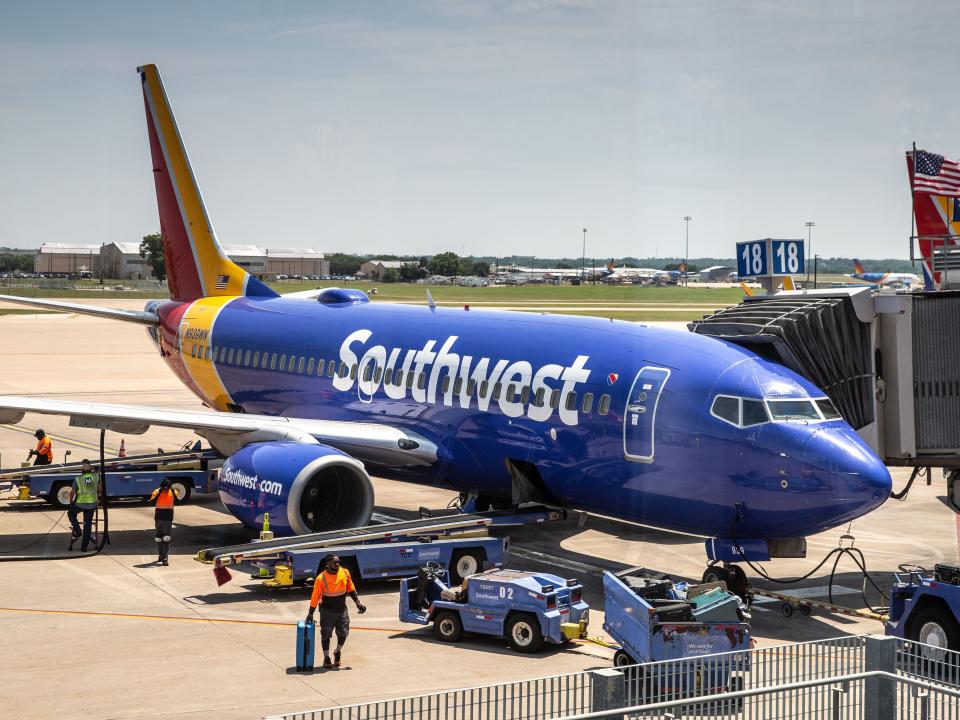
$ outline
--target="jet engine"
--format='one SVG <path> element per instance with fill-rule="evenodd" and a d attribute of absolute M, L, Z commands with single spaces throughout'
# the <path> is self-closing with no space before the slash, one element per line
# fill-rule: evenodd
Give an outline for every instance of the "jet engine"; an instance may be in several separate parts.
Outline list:
<path fill-rule="evenodd" d="M 325 445 L 275 441 L 251 443 L 230 456 L 221 468 L 218 486 L 220 498 L 227 509 L 246 526 L 252 529 L 261 529 L 265 513 L 269 513 L 270 527 L 277 535 L 302 534 L 367 525 L 372 514 L 374 505 L 374 492 L 369 476 L 361 462 L 338 450 Z"/>

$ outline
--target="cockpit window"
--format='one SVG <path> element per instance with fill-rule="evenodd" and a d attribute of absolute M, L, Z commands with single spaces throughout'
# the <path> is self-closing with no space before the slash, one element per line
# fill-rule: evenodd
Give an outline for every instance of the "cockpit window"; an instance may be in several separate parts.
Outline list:
<path fill-rule="evenodd" d="M 739 425 L 739 398 L 721 395 L 716 397 L 711 410 L 712 414 L 719 418 L 736 426 Z"/>
<path fill-rule="evenodd" d="M 842 415 L 838 412 L 832 402 L 826 398 L 822 398 L 815 401 L 818 407 L 823 415 L 824 419 L 829 420 L 841 419 Z"/>
<path fill-rule="evenodd" d="M 763 401 L 744 398 L 742 401 L 742 427 L 749 427 L 769 422 L 769 418 Z"/>
<path fill-rule="evenodd" d="M 821 419 L 816 407 L 812 400 L 798 400 L 768 400 L 767 402 L 773 421 L 807 420 L 818 421 Z"/>

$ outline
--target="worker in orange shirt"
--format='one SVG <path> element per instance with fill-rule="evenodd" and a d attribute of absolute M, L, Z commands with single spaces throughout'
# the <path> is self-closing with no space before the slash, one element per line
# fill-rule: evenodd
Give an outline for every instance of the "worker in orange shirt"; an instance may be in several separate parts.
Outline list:
<path fill-rule="evenodd" d="M 28 461 L 30 457 L 37 456 L 33 464 L 35 465 L 47 465 L 53 462 L 52 440 L 46 436 L 43 429 L 39 429 L 34 433 L 37 440 L 37 445 L 35 450 L 31 450 L 28 456 Z"/>
<path fill-rule="evenodd" d="M 172 529 L 175 505 L 177 500 L 176 495 L 171 488 L 171 481 L 166 477 L 161 483 L 160 487 L 153 491 L 149 500 L 156 503 L 155 508 L 155 540 L 158 544 L 158 555 L 157 564 L 168 565 L 168 557 L 170 542 L 172 538 Z"/>
<path fill-rule="evenodd" d="M 314 613 L 319 604 L 320 611 L 321 646 L 324 654 L 323 668 L 341 667 L 341 653 L 349 632 L 349 615 L 346 605 L 346 599 L 348 595 L 353 599 L 360 614 L 366 613 L 366 608 L 359 599 L 349 571 L 341 566 L 340 558 L 334 554 L 328 554 L 321 561 L 314 584 L 308 613 L 306 619 L 308 623 L 314 622 Z M 334 652 L 332 663 L 329 653 L 330 639 L 335 630 L 338 644 Z"/>

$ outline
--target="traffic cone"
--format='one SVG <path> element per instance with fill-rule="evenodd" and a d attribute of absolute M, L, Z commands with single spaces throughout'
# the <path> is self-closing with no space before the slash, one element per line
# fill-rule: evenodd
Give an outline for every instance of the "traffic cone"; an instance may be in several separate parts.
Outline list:
<path fill-rule="evenodd" d="M 118 454 L 118 456 L 122 458 L 127 456 L 127 454 L 125 448 L 125 443 L 124 439 L 121 439 L 121 442 Z"/>

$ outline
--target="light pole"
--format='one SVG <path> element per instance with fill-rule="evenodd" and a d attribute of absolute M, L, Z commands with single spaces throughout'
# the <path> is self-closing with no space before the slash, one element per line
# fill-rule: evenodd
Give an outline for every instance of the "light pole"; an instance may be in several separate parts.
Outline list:
<path fill-rule="evenodd" d="M 688 287 L 688 270 L 689 238 L 689 223 L 692 218 L 691 216 L 685 216 L 684 219 L 686 227 L 686 235 L 684 259 L 683 265 L 684 275 L 684 285 Z"/>
<path fill-rule="evenodd" d="M 585 250 L 586 240 L 587 228 L 582 228 L 583 238 L 582 258 L 581 271 L 581 282 L 583 282 L 585 278 Z"/>
<path fill-rule="evenodd" d="M 808 241 L 805 256 L 807 258 L 814 257 L 812 253 L 811 230 L 815 225 L 815 223 L 811 221 L 807 221 L 805 224 L 808 230 Z M 810 275 L 809 264 L 807 267 L 807 279 L 806 283 L 809 287 Z M 816 282 L 815 281 L 814 287 L 815 289 Z"/>

